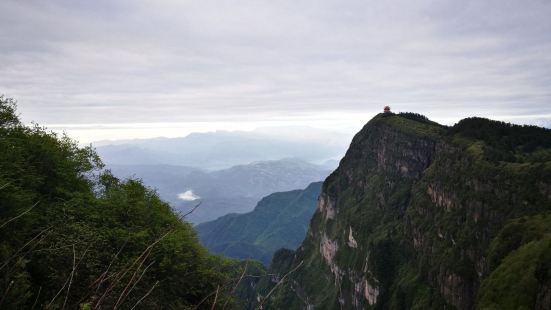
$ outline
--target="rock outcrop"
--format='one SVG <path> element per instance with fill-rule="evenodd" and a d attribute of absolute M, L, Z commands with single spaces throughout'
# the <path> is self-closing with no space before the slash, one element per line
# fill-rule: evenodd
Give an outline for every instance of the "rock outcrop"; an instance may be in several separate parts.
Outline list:
<path fill-rule="evenodd" d="M 505 225 L 522 217 L 538 218 L 551 211 L 550 189 L 551 183 L 551 131 L 543 128 L 514 126 L 484 119 L 466 119 L 451 127 L 442 126 L 416 114 L 407 113 L 396 115 L 380 114 L 370 121 L 354 138 L 339 166 L 324 182 L 317 209 L 311 221 L 308 234 L 285 269 L 275 258 L 270 272 L 284 274 L 301 264 L 265 303 L 271 309 L 289 308 L 338 309 L 441 309 L 445 308 L 470 309 L 483 305 L 493 308 L 503 308 L 497 294 L 514 294 L 514 287 L 492 285 L 507 268 L 514 269 L 516 265 L 509 260 L 525 259 L 527 267 L 534 270 L 529 279 L 533 285 L 532 298 L 519 306 L 540 308 L 549 304 L 551 265 L 542 261 L 549 253 L 542 239 L 551 228 L 543 219 L 540 235 L 520 236 L 513 246 L 507 238 L 500 239 Z M 271 286 L 260 283 L 259 294 Z M 500 292 L 506 288 L 512 292 Z"/>

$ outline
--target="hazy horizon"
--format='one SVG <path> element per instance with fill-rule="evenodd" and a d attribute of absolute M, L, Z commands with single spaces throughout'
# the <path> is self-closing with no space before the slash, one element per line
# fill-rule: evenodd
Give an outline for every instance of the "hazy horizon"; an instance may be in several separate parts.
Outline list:
<path fill-rule="evenodd" d="M 273 134 L 280 132 L 279 129 L 286 129 L 307 128 L 315 132 L 324 133 L 329 132 L 351 138 L 372 118 L 365 118 L 361 118 L 330 121 L 325 123 L 313 120 L 307 121 L 265 122 L 260 121 L 245 123 L 212 122 L 166 123 L 106 124 L 43 124 L 37 123 L 59 134 L 66 134 L 82 145 L 92 144 L 97 145 L 114 144 L 132 142 L 136 140 L 181 138 L 185 138 L 191 134 L 225 132 L 252 132 L 263 131 Z M 551 129 L 551 119 L 535 115 L 530 119 L 525 116 L 505 118 L 489 118 L 491 119 L 521 125 L 534 125 Z M 437 119 L 428 117 L 432 120 L 444 125 L 452 125 L 461 119 Z M 284 138 L 290 137 L 285 133 L 280 136 Z M 323 134 L 316 137 L 323 140 Z M 477 115 L 466 116 L 472 117 Z M 318 126 L 310 126 L 312 124 Z"/>

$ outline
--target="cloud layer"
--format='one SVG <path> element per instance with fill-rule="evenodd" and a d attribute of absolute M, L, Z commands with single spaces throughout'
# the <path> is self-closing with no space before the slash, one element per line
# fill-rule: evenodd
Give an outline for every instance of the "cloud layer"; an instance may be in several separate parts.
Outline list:
<path fill-rule="evenodd" d="M 478 1 L 240 1 L 156 1 L 2 0 L 0 4 L 0 93 L 17 98 L 25 121 L 34 120 L 44 124 L 112 124 L 116 123 L 227 122 L 306 120 L 329 116 L 334 122 L 341 115 L 366 115 L 377 112 L 387 103 L 395 110 L 420 112 L 432 118 L 453 121 L 468 116 L 477 115 L 507 120 L 549 122 L 551 115 L 551 1 L 538 0 L 516 1 L 500 0 Z"/>

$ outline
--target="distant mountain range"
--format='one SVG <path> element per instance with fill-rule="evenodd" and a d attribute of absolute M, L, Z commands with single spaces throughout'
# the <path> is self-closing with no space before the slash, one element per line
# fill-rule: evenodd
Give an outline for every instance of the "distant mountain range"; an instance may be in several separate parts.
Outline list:
<path fill-rule="evenodd" d="M 282 159 L 284 160 L 255 162 L 245 165 L 239 165 L 226 169 L 211 171 L 207 171 L 193 167 L 170 165 L 108 165 L 114 174 L 121 178 L 133 177 L 142 179 L 146 185 L 156 188 L 162 198 L 170 203 L 178 211 L 185 212 L 199 203 L 202 205 L 186 218 L 193 223 L 199 223 L 212 220 L 229 213 L 242 213 L 251 211 L 261 198 L 272 193 L 304 188 L 313 182 L 325 179 L 332 170 L 324 166 L 311 164 L 297 159 Z"/>
<path fill-rule="evenodd" d="M 211 251 L 232 257 L 257 259 L 268 265 L 274 252 L 281 248 L 295 249 L 304 239 L 310 219 L 314 213 L 322 182 L 317 182 L 309 185 L 306 189 L 275 193 L 263 198 L 251 212 L 243 214 L 228 214 L 213 221 L 200 224 L 195 227 L 202 242 Z"/>
<path fill-rule="evenodd" d="M 336 167 L 334 160 L 341 158 L 345 151 L 350 137 L 347 135 L 319 129 L 303 128 L 287 128 L 278 130 L 258 130 L 249 132 L 237 131 L 221 131 L 206 133 L 193 133 L 183 138 L 161 138 L 134 140 L 130 140 L 122 142 L 112 141 L 101 141 L 93 144 L 105 163 L 112 165 L 167 165 L 190 166 L 210 170 L 223 169 L 238 165 L 248 164 L 255 161 L 278 160 L 284 158 L 296 158 L 306 161 L 320 164 L 327 161 Z M 280 131 L 284 133 L 278 135 Z"/>

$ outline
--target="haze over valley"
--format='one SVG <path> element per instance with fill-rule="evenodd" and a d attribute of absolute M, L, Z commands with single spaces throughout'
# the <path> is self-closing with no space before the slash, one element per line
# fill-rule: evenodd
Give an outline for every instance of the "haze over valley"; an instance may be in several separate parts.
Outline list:
<path fill-rule="evenodd" d="M 193 223 L 198 223 L 215 219 L 229 213 L 242 213 L 250 211 L 261 198 L 275 192 L 286 191 L 305 188 L 310 183 L 324 180 L 337 165 L 344 153 L 350 138 L 346 134 L 311 128 L 264 128 L 249 132 L 230 132 L 220 131 L 209 133 L 194 133 L 182 138 L 166 138 L 131 140 L 118 143 L 111 141 L 97 143 L 96 149 L 108 168 L 117 176 L 123 179 L 132 177 L 142 179 L 145 184 L 158 190 L 161 197 L 170 203 L 178 212 L 185 213 L 200 203 L 201 204 L 187 219 Z M 293 136 L 285 133 L 291 131 L 297 134 Z"/>
<path fill-rule="evenodd" d="M 263 197 L 272 193 L 304 188 L 310 183 L 324 180 L 332 170 L 328 167 L 315 165 L 296 159 L 282 159 L 284 160 L 256 162 L 246 165 L 239 165 L 227 169 L 208 171 L 190 167 L 163 165 L 108 165 L 115 175 L 123 179 L 131 177 L 142 179 L 144 183 L 158 190 L 160 196 L 165 200 L 171 203 L 172 207 L 180 213 L 186 213 L 200 203 L 199 207 L 192 212 L 187 218 L 191 223 L 199 223 L 212 220 L 230 213 L 244 213 L 252 210 L 258 201 Z"/>

